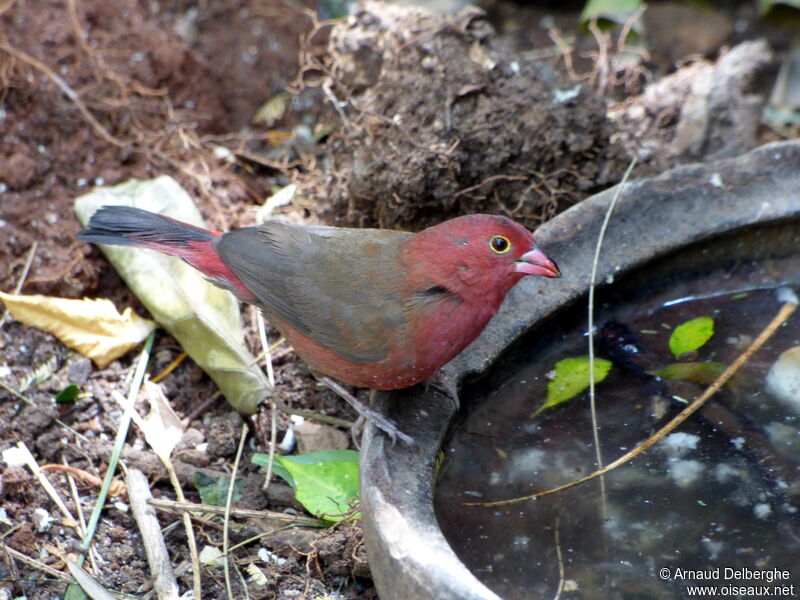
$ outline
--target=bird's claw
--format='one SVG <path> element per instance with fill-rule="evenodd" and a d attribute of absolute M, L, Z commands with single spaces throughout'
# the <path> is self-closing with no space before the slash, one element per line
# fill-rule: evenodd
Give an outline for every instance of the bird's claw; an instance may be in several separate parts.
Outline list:
<path fill-rule="evenodd" d="M 408 445 L 413 445 L 414 441 L 413 438 L 402 432 L 393 422 L 376 411 L 371 411 L 378 417 L 364 417 L 372 421 L 375 426 L 386 434 L 394 445 L 398 439 Z"/>
<path fill-rule="evenodd" d="M 453 404 L 454 411 L 458 411 L 460 408 L 460 399 L 458 393 L 458 387 L 452 380 L 452 379 L 441 370 L 438 370 L 432 377 L 427 380 L 427 384 L 432 385 L 449 397 Z"/>

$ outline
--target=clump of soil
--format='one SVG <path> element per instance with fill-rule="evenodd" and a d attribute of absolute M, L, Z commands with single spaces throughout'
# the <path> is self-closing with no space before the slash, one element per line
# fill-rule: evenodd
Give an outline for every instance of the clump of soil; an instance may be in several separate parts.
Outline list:
<path fill-rule="evenodd" d="M 611 118 L 619 130 L 619 141 L 646 164 L 649 173 L 660 172 L 679 164 L 697 161 L 709 161 L 741 155 L 764 141 L 761 129 L 763 111 L 778 64 L 764 39 L 743 42 L 722 55 L 717 61 L 699 60 L 683 66 L 675 72 L 649 84 L 641 95 L 628 99 L 612 109 Z"/>
<path fill-rule="evenodd" d="M 612 128 L 606 117 L 606 102 L 587 85 L 571 80 L 547 62 L 521 57 L 499 39 L 480 11 L 468 9 L 455 15 L 437 15 L 410 8 L 369 2 L 345 23 L 336 26 L 331 34 L 325 86 L 339 100 L 343 129 L 329 144 L 330 159 L 325 194 L 339 223 L 420 228 L 462 213 L 487 212 L 504 214 L 532 227 L 568 205 L 616 181 L 624 168 L 625 154 L 611 142 Z"/>

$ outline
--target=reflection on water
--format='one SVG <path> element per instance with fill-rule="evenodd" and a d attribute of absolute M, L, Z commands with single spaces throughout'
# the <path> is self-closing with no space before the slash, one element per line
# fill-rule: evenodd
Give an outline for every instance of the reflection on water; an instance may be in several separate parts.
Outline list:
<path fill-rule="evenodd" d="M 791 352 L 784 356 L 790 379 L 781 393 L 766 377 L 781 353 L 800 345 L 800 319 L 796 314 L 710 403 L 666 439 L 606 477 L 606 501 L 601 500 L 599 480 L 536 500 L 497 508 L 462 506 L 464 502 L 505 499 L 545 490 L 580 477 L 596 469 L 587 394 L 530 418 L 547 393 L 548 373 L 561 358 L 586 354 L 586 339 L 576 317 L 572 332 L 551 327 L 524 357 L 517 356 L 505 376 L 493 376 L 498 388 L 486 393 L 449 439 L 437 485 L 436 510 L 442 529 L 459 556 L 476 575 L 503 598 L 553 598 L 561 586 L 561 598 L 648 599 L 685 597 L 688 585 L 795 585 L 794 593 L 800 596 L 800 350 L 795 355 L 797 386 L 792 387 Z M 667 344 L 674 326 L 701 315 L 714 316 L 715 335 L 688 360 L 731 363 L 770 320 L 780 306 L 774 290 L 761 289 L 697 299 L 661 296 L 650 308 L 616 303 L 599 311 L 598 323 L 614 318 L 637 335 L 646 356 L 644 370 L 654 370 L 676 361 Z M 651 378 L 634 365 L 617 363 L 598 388 L 598 417 L 604 461 L 610 462 L 648 437 L 705 388 L 700 384 Z"/>

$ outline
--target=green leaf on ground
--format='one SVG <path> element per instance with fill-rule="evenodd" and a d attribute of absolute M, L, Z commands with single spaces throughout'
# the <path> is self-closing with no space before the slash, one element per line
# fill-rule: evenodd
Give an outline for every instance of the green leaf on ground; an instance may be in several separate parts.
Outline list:
<path fill-rule="evenodd" d="M 537 409 L 532 416 L 536 416 L 541 412 L 569 400 L 585 390 L 589 387 L 590 377 L 589 356 L 584 356 L 564 358 L 555 364 L 555 378 L 548 383 L 548 393 L 544 404 Z M 601 383 L 605 378 L 613 365 L 610 361 L 595 358 L 594 363 L 594 377 L 595 383 Z"/>
<path fill-rule="evenodd" d="M 669 347 L 675 357 L 677 358 L 686 353 L 697 349 L 703 346 L 714 334 L 714 321 L 712 317 L 706 316 L 701 316 L 686 322 L 676 327 L 672 333 L 669 340 Z"/>
<path fill-rule="evenodd" d="M 213 506 L 225 506 L 230 482 L 230 478 L 226 476 L 219 477 L 215 479 L 201 472 L 195 472 L 194 483 L 200 495 L 201 503 Z M 234 488 L 232 498 L 232 502 L 237 502 L 241 496 L 242 480 L 237 480 L 234 484 Z"/>
<path fill-rule="evenodd" d="M 80 392 L 79 386 L 75 384 L 69 384 L 63 389 L 55 395 L 55 399 L 56 403 L 66 403 L 73 402 L 78 396 Z"/>
<path fill-rule="evenodd" d="M 273 472 L 286 480 L 295 490 L 297 500 L 312 514 L 322 519 L 335 522 L 341 520 L 359 498 L 359 453 L 351 450 L 329 450 L 294 456 L 284 456 L 276 455 Z M 261 454 L 253 457 L 253 462 L 262 467 L 267 467 L 268 455 Z"/>
<path fill-rule="evenodd" d="M 284 479 L 292 488 L 296 488 L 294 481 L 289 472 L 275 459 L 272 466 L 272 473 Z M 269 454 L 259 453 L 255 453 L 251 459 L 252 463 L 266 470 L 268 468 L 269 460 Z"/>

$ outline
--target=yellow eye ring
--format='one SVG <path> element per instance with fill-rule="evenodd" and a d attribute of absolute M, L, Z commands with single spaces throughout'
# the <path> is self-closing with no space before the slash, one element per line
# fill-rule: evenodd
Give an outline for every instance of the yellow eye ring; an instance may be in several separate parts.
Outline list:
<path fill-rule="evenodd" d="M 500 235 L 494 235 L 489 241 L 489 245 L 493 252 L 500 254 L 504 254 L 508 252 L 511 248 L 511 243 L 507 237 Z"/>

